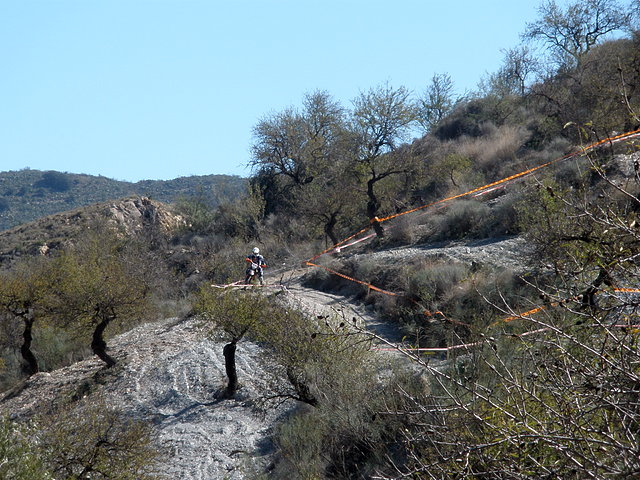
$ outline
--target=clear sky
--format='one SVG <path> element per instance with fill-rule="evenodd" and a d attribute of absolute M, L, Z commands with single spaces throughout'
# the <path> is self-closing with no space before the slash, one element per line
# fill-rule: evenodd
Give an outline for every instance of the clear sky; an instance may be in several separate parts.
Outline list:
<path fill-rule="evenodd" d="M 358 93 L 385 82 L 395 87 L 402 85 L 417 93 L 423 91 L 434 73 L 449 73 L 459 93 L 474 89 L 481 77 L 500 68 L 503 49 L 516 46 L 527 22 L 535 20 L 538 1 L 510 0 L 39 0 L 0 0 L 0 171 L 28 168 L 100 175 L 120 180 L 167 179 L 190 175 L 229 174 L 247 176 L 253 127 L 263 115 L 291 106 L 301 106 L 303 94 L 319 89 L 326 90 L 347 107 Z"/>

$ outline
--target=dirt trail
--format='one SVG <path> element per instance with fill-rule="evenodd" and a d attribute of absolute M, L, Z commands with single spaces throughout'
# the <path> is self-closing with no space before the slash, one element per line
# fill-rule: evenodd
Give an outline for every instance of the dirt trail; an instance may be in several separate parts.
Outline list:
<path fill-rule="evenodd" d="M 291 276 L 284 286 L 290 297 L 302 310 L 314 315 L 329 315 L 351 324 L 354 319 L 359 328 L 363 328 L 393 343 L 401 343 L 401 335 L 397 328 L 378 317 L 371 306 L 354 303 L 353 299 L 337 294 L 320 291 L 303 285 L 305 271 L 301 271 L 297 275 Z"/>
<path fill-rule="evenodd" d="M 373 259 L 383 269 L 387 264 L 408 263 L 428 258 L 453 262 L 459 262 L 469 264 L 487 264 L 510 269 L 517 273 L 526 270 L 522 255 L 527 249 L 526 241 L 518 236 L 508 238 L 490 239 L 465 243 L 403 247 L 394 248 L 371 253 L 356 253 L 349 255 L 357 260 L 361 256 L 369 260 Z M 325 314 L 334 314 L 349 320 L 355 317 L 360 325 L 392 344 L 401 344 L 402 335 L 397 327 L 379 318 L 371 306 L 355 304 L 351 298 L 337 294 L 324 292 L 304 286 L 304 274 L 311 272 L 311 268 L 303 268 L 282 276 L 282 283 L 291 296 L 304 308 L 311 313 Z"/>

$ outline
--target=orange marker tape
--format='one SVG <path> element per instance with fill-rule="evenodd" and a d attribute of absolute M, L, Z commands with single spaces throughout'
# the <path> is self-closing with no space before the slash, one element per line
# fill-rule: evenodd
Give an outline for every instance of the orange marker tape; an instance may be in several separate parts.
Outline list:
<path fill-rule="evenodd" d="M 325 270 L 335 275 L 350 281 L 366 286 L 372 290 L 388 295 L 393 296 L 400 296 L 400 294 L 382 289 L 371 284 L 367 282 L 353 278 L 322 265 L 315 264 L 310 261 L 307 261 L 306 264 L 310 266 L 317 267 Z"/>
<path fill-rule="evenodd" d="M 512 316 L 502 319 L 497 322 L 495 322 L 492 326 L 498 323 L 506 323 L 521 318 L 530 316 L 543 310 L 545 310 L 545 307 L 537 307 L 533 309 L 514 316 Z M 550 305 L 553 306 L 557 306 L 554 304 Z"/>
<path fill-rule="evenodd" d="M 514 320 L 521 319 L 527 317 L 544 310 L 548 307 L 540 306 L 525 312 L 499 320 L 495 322 L 490 325 L 492 327 L 500 323 L 505 323 L 510 322 Z M 640 289 L 636 288 L 613 288 L 612 291 L 618 293 L 640 293 Z M 577 296 L 576 297 L 568 298 L 560 302 L 554 302 L 549 305 L 549 307 L 556 307 L 566 302 L 578 300 L 581 297 Z"/>
<path fill-rule="evenodd" d="M 591 144 L 576 151 L 524 171 L 474 189 L 399 213 L 380 218 L 375 218 L 371 220 L 369 225 L 338 243 L 324 250 L 307 261 L 305 265 L 321 268 L 333 274 L 345 279 L 365 286 L 378 292 L 392 296 L 403 296 L 397 293 L 385 290 L 363 281 L 347 276 L 327 267 L 313 263 L 316 259 L 329 252 L 338 248 L 359 235 L 368 231 L 374 222 L 382 223 L 393 219 L 453 200 L 476 194 L 481 195 L 489 192 L 500 186 L 518 179 L 563 160 L 583 155 L 592 150 L 607 143 L 611 144 L 636 137 L 640 135 L 640 129 L 607 138 Z M 508 317 L 493 323 L 491 327 L 502 322 L 508 322 L 538 313 L 546 308 L 541 306 L 518 315 Z M 617 292 L 640 293 L 640 289 L 613 289 Z M 446 320 L 463 325 L 470 326 L 466 323 L 449 320 L 442 312 L 435 312 L 441 314 Z M 557 302 L 550 305 L 552 307 L 558 306 L 562 302 Z M 366 237 L 352 243 L 356 243 L 370 237 Z M 431 316 L 429 311 L 424 311 L 425 315 Z"/>
<path fill-rule="evenodd" d="M 367 232 L 372 226 L 368 226 L 350 236 L 346 238 L 340 242 L 326 249 L 308 260 L 308 262 L 312 262 L 321 256 L 341 246 L 350 240 L 363 233 Z"/>

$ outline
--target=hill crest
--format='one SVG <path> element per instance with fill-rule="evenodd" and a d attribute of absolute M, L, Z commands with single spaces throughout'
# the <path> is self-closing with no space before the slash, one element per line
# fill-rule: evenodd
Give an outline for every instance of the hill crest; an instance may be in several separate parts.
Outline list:
<path fill-rule="evenodd" d="M 196 196 L 203 197 L 212 207 L 238 196 L 246 190 L 247 180 L 238 176 L 214 175 L 181 177 L 171 180 L 145 180 L 134 183 L 110 179 L 100 176 L 25 169 L 24 170 L 0 172 L 0 232 L 35 220 L 42 217 L 98 203 L 137 195 L 146 197 L 165 203 L 173 203 L 178 199 Z"/>
<path fill-rule="evenodd" d="M 7 261 L 19 256 L 45 253 L 50 249 L 54 249 L 77 237 L 81 231 L 98 223 L 111 224 L 127 234 L 133 234 L 145 231 L 150 232 L 154 231 L 160 234 L 169 234 L 184 223 L 182 217 L 173 211 L 169 205 L 144 197 L 133 196 L 114 201 L 103 202 L 47 216 L 0 232 L 0 263 Z"/>

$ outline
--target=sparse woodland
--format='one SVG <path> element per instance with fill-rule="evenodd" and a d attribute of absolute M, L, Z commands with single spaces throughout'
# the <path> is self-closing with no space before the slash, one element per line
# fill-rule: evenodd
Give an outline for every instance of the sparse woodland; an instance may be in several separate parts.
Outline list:
<path fill-rule="evenodd" d="M 623 479 L 640 478 L 640 282 L 640 137 L 600 141 L 640 129 L 640 3 L 611 0 L 576 0 L 565 6 L 542 0 L 537 20 L 524 28 L 521 45 L 505 51 L 502 68 L 486 76 L 474 93 L 455 94 L 455 79 L 437 72 L 419 93 L 389 84 L 373 86 L 345 106 L 325 91 L 310 91 L 296 106 L 266 115 L 255 123 L 248 193 L 214 207 L 201 190 L 173 205 L 186 221 L 169 234 L 146 230 L 133 235 L 96 226 L 43 255 L 17 257 L 3 263 L 0 278 L 1 385 L 7 396 L 16 395 L 30 376 L 66 365 L 95 353 L 112 372 L 122 367 L 108 353 L 109 338 L 140 323 L 172 315 L 196 315 L 225 341 L 226 384 L 219 393 L 220 402 L 237 395 L 236 347 L 246 340 L 262 345 L 273 379 L 261 399 L 267 406 L 290 401 L 299 407 L 273 429 L 274 455 L 270 470 L 247 473 L 247 478 L 316 479 Z M 121 415 L 115 406 L 87 397 L 29 419 L 0 419 L 0 477 L 22 479 L 163 479 L 155 467 L 159 452 L 152 447 L 153 424 Z M 241 281 L 243 259 L 255 244 L 266 254 L 269 283 L 313 259 L 320 267 L 306 268 L 305 285 L 364 304 L 404 336 L 403 349 L 391 358 L 371 347 L 379 339 L 350 318 L 313 316 L 288 304 L 276 290 L 210 288 Z M 375 254 L 396 248 L 458 245 L 518 236 L 526 240 L 517 271 L 487 257 L 468 263 L 418 255 L 388 262 Z M 549 162 L 549 166 L 486 190 L 481 188 Z M 372 236 L 348 248 L 344 239 L 363 229 Z M 339 243 L 344 250 L 313 257 Z M 84 444 L 69 426 L 86 431 Z M 50 176 L 62 190 L 65 177 Z M 479 189 L 480 195 L 461 195 Z"/>

